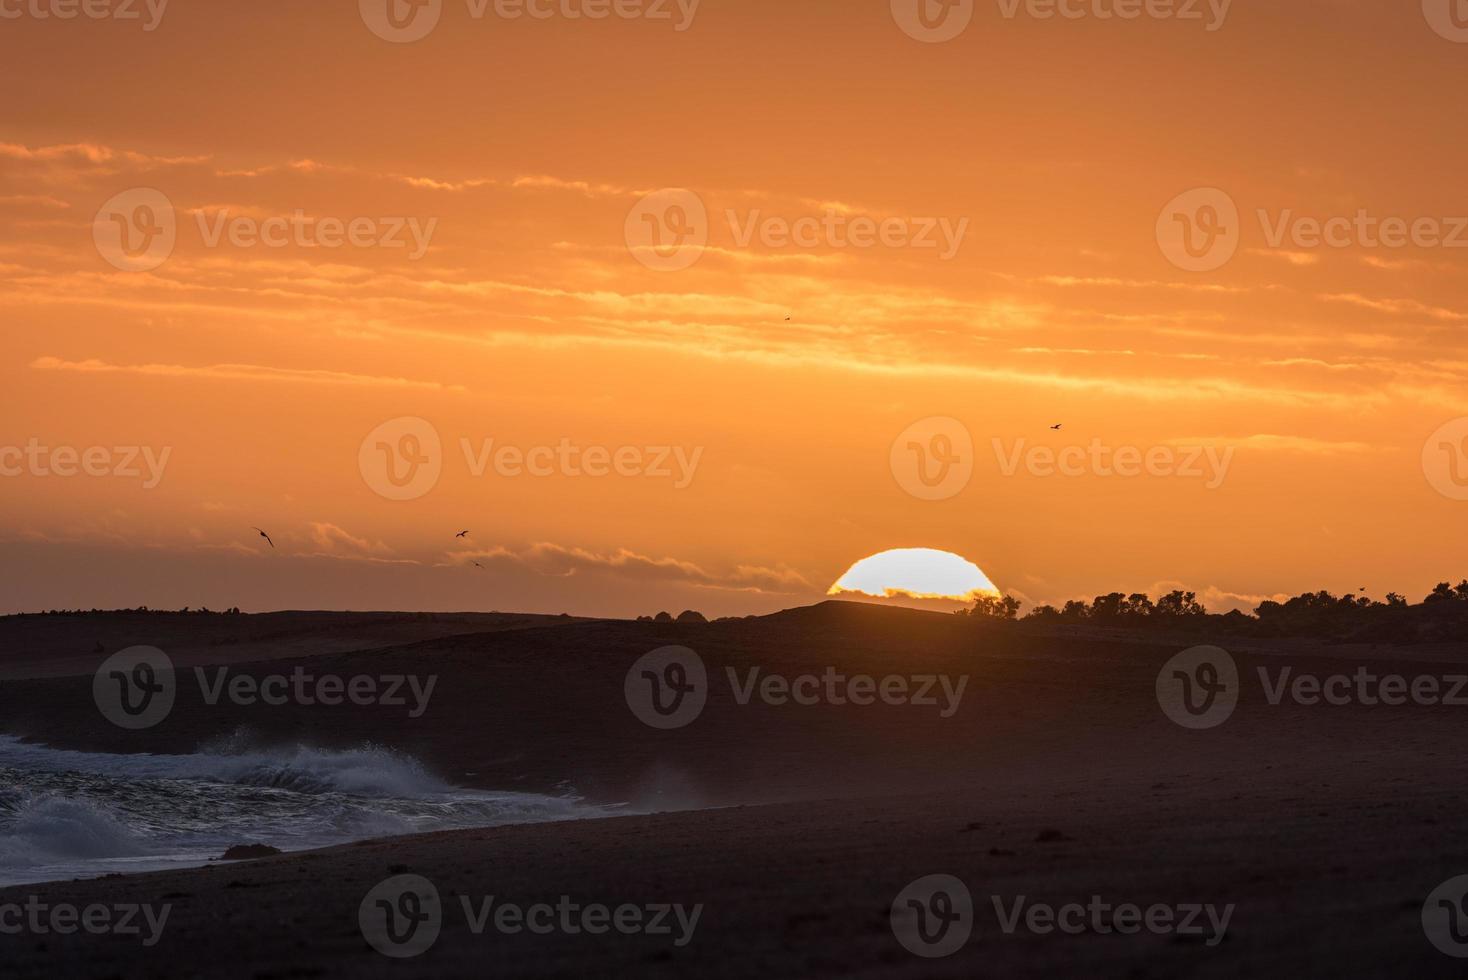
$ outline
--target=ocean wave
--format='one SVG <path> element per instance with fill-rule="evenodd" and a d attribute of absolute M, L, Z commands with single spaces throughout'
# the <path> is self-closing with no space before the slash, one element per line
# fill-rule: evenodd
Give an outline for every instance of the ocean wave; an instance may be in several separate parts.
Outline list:
<path fill-rule="evenodd" d="M 462 789 L 443 781 L 410 756 L 374 744 L 341 751 L 302 746 L 255 748 L 244 738 L 232 738 L 187 755 L 89 753 L 26 743 L 0 735 L 0 884 L 208 861 L 236 843 L 264 843 L 286 850 L 325 846 L 372 837 L 583 817 L 603 812 L 574 798 Z"/>

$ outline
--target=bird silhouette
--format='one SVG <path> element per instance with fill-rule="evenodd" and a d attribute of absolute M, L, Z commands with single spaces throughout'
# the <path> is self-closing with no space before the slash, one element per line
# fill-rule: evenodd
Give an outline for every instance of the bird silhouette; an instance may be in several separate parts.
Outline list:
<path fill-rule="evenodd" d="M 469 533 L 469 530 L 463 530 L 455 535 L 456 538 L 466 538 Z"/>
<path fill-rule="evenodd" d="M 1062 429 L 1062 424 L 1057 424 L 1050 426 L 1051 430 L 1058 431 Z"/>
<path fill-rule="evenodd" d="M 252 528 L 257 531 L 260 537 L 264 538 L 270 545 L 273 550 L 275 548 L 273 541 L 268 534 L 264 530 L 257 527 Z"/>
<path fill-rule="evenodd" d="M 474 560 L 473 564 L 477 567 L 482 569 L 484 566 L 479 562 Z"/>

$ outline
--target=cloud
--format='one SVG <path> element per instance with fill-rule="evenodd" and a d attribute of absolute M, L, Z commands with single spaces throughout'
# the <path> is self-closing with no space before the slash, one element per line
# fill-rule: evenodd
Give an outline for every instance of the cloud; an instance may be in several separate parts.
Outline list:
<path fill-rule="evenodd" d="M 1173 447 L 1210 446 L 1223 446 L 1243 449 L 1325 455 L 1372 452 L 1381 449 L 1362 442 L 1318 440 L 1306 437 L 1266 434 L 1256 434 L 1242 437 L 1199 437 L 1168 439 L 1165 444 Z"/>
<path fill-rule="evenodd" d="M 1137 289 L 1164 289 L 1190 291 L 1205 293 L 1241 293 L 1250 291 L 1245 287 L 1231 286 L 1215 283 L 1208 283 L 1126 279 L 1114 277 L 1082 277 L 1059 275 L 1045 275 L 1029 280 L 1035 284 L 1068 287 L 1079 287 L 1086 286 Z"/>
<path fill-rule="evenodd" d="M 166 364 L 117 365 L 94 359 L 82 361 L 67 361 L 44 355 L 31 362 L 30 367 L 35 370 L 92 374 L 126 374 L 180 378 L 198 378 L 222 380 L 386 387 L 458 392 L 466 390 L 461 386 L 393 377 L 361 375 L 318 369 L 299 369 L 240 364 L 221 364 L 205 366 L 190 366 Z"/>
<path fill-rule="evenodd" d="M 38 194 L 16 194 L 0 196 L 0 205 L 30 206 L 56 210 L 65 210 L 70 209 L 71 205 L 65 201 L 50 195 Z"/>
<path fill-rule="evenodd" d="M 636 196 L 648 194 L 651 190 L 638 190 L 616 185 L 601 183 L 594 184 L 584 180 L 568 180 L 549 175 L 528 175 L 517 177 L 510 185 L 516 189 L 541 189 L 574 191 L 589 197 L 613 197 Z"/>
<path fill-rule="evenodd" d="M 337 525 L 325 522 L 312 522 L 310 535 L 313 543 L 319 550 L 319 554 L 335 557 L 358 557 L 381 556 L 391 554 L 391 549 L 381 541 L 374 542 L 351 534 Z"/>
<path fill-rule="evenodd" d="M 740 565 L 727 574 L 710 573 L 695 563 L 672 558 L 652 558 L 624 548 L 605 554 L 543 542 L 515 551 L 501 546 L 490 549 L 451 552 L 450 557 L 455 564 L 464 564 L 475 560 L 527 570 L 543 576 L 568 577 L 584 574 L 603 574 L 631 580 L 657 582 L 681 582 L 701 587 L 743 591 L 789 593 L 807 590 L 811 587 L 806 578 L 790 568 Z"/>
<path fill-rule="evenodd" d="M 1246 250 L 1251 254 L 1277 259 L 1299 267 L 1313 266 L 1320 262 L 1320 254 L 1312 252 L 1295 251 L 1280 249 L 1255 249 Z"/>
<path fill-rule="evenodd" d="M 1468 321 L 1468 314 L 1441 307 L 1430 306 L 1415 300 L 1405 299 L 1373 299 L 1354 293 L 1324 294 L 1318 298 L 1327 301 L 1342 302 L 1381 312 L 1402 315 L 1424 315 L 1434 319 L 1456 322 Z"/>
<path fill-rule="evenodd" d="M 499 182 L 491 178 L 479 178 L 457 181 L 447 181 L 424 177 L 398 176 L 397 179 L 414 188 L 455 192 L 489 186 L 496 186 Z"/>

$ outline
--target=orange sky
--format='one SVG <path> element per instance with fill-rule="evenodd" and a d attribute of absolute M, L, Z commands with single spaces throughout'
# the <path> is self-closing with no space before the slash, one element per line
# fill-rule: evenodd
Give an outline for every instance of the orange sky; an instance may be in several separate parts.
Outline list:
<path fill-rule="evenodd" d="M 1463 567 L 1465 504 L 1424 475 L 1424 442 L 1468 411 L 1465 248 L 1270 241 L 1281 217 L 1430 219 L 1450 238 L 1468 209 L 1468 149 L 1456 104 L 1468 81 L 1468 50 L 1413 2 L 1326 0 L 1233 4 L 1223 22 L 1103 18 L 1114 0 L 1071 0 L 1076 20 L 975 2 L 969 27 L 947 43 L 920 43 L 900 29 L 886 0 L 703 0 L 682 31 L 676 2 L 668 19 L 566 17 L 598 0 L 555 0 L 548 17 L 510 19 L 445 0 L 435 29 L 412 44 L 379 39 L 352 3 L 167 4 L 152 31 L 144 20 L 37 17 L 51 0 L 0 0 L 0 46 L 11 96 L 0 102 L 0 472 L 6 447 L 145 447 L 168 458 L 160 478 L 41 474 L 28 462 L 0 478 L 0 610 L 87 606 L 490 609 L 615 614 L 698 608 L 712 615 L 765 611 L 816 599 L 855 559 L 891 547 L 941 547 L 976 561 L 1001 588 L 1040 602 L 1177 583 L 1221 608 L 1312 588 L 1422 594 Z M 1210 271 L 1184 271 L 1158 245 L 1164 204 L 1193 188 L 1220 188 L 1239 210 L 1233 259 Z M 362 441 L 384 422 L 423 418 L 441 440 L 436 484 L 416 500 L 386 500 L 363 475 Z M 938 500 L 906 492 L 893 442 L 915 422 L 957 419 L 973 441 L 968 482 Z M 707 245 L 687 269 L 645 268 L 626 237 L 645 225 L 642 197 L 669 187 L 690 190 L 707 212 Z M 1101 475 L 1088 457 L 1074 476 L 1003 465 L 1016 450 L 1229 453 L 1222 477 Z M 470 456 L 493 447 L 603 447 L 640 474 L 666 447 L 669 475 L 473 473 Z M 107 262 L 111 214 L 137 218 L 138 188 L 153 188 L 174 210 L 172 253 L 146 272 Z M 211 235 L 222 216 L 256 223 L 299 213 L 304 232 L 279 247 Z M 311 247 L 321 218 L 358 223 L 359 243 Z M 814 243 L 782 243 L 778 223 L 821 222 Z M 376 244 L 397 224 L 429 233 L 419 248 Z M 857 218 L 891 233 L 865 248 L 846 235 Z M 907 244 L 931 224 L 938 248 Z"/>

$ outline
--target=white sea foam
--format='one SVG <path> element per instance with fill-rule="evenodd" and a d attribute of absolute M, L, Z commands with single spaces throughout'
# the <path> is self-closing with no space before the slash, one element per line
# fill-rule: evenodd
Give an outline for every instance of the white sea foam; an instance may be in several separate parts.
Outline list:
<path fill-rule="evenodd" d="M 447 784 L 410 757 L 376 745 L 335 751 L 304 746 L 265 749 L 244 747 L 234 739 L 188 755 L 108 754 L 55 749 L 0 735 L 0 884 L 203 863 L 236 843 L 264 843 L 286 850 L 323 846 L 376 836 L 578 818 L 603 812 L 572 799 L 532 794 L 467 790 Z"/>

